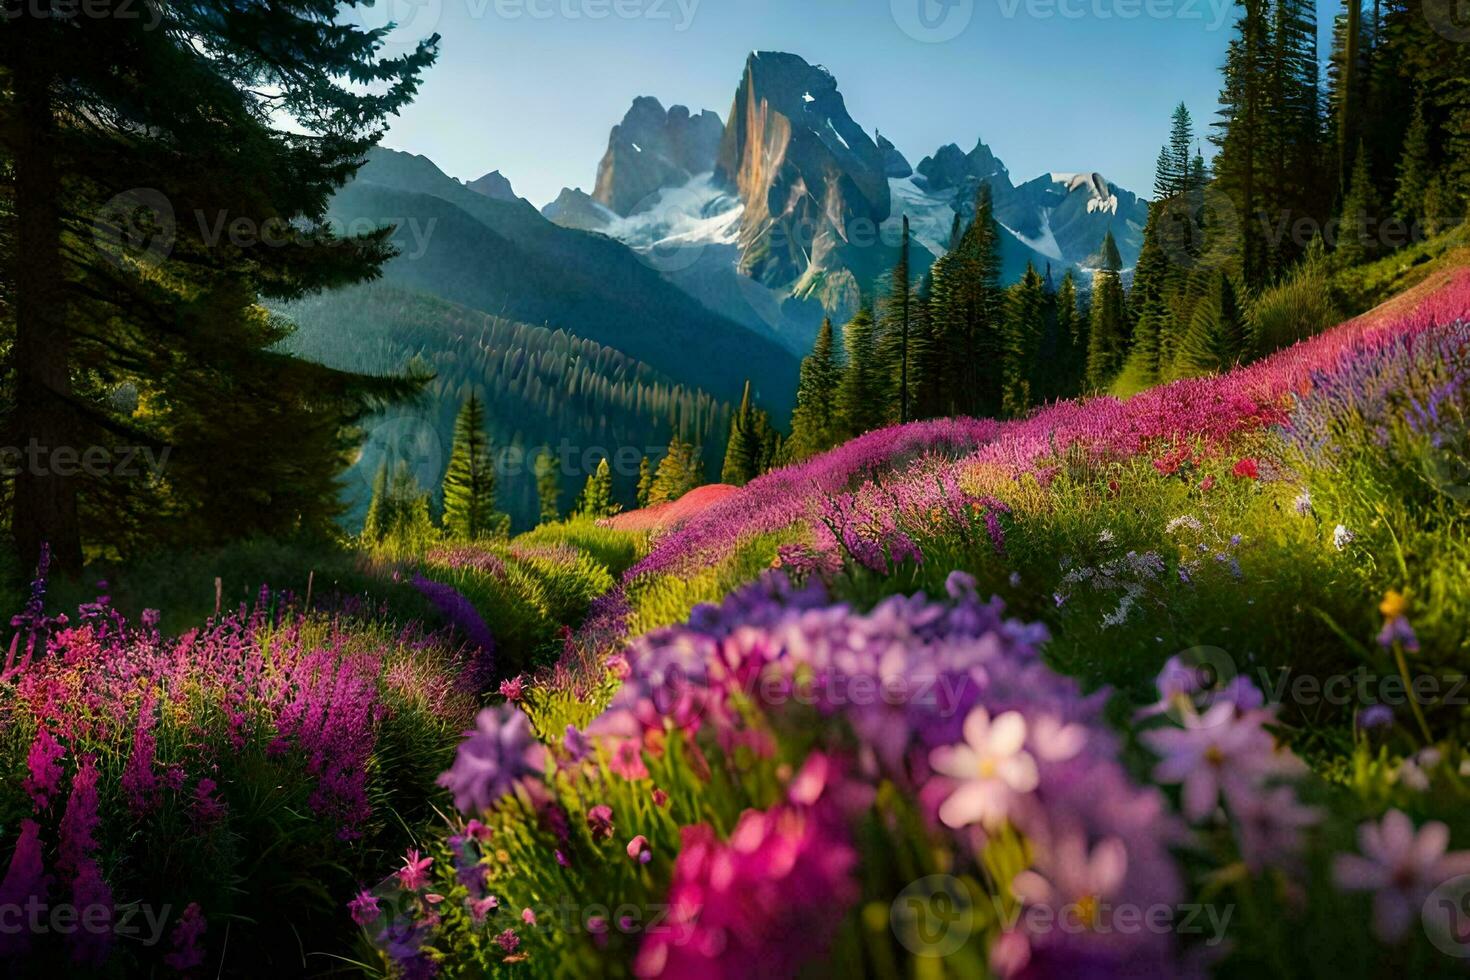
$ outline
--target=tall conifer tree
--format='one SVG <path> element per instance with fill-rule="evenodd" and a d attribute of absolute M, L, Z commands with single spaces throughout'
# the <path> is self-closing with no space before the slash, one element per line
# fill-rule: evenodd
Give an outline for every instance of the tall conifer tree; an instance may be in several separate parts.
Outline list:
<path fill-rule="evenodd" d="M 829 318 L 824 318 L 811 353 L 801 364 L 796 403 L 792 419 L 792 432 L 788 450 L 791 458 L 799 460 L 831 447 L 834 443 L 835 402 L 836 390 L 841 374 L 834 346 L 833 328 Z"/>
<path fill-rule="evenodd" d="M 547 446 L 543 446 L 536 459 L 534 466 L 539 508 L 539 515 L 541 523 L 553 523 L 561 519 L 559 502 L 561 490 L 559 469 L 557 461 Z"/>
<path fill-rule="evenodd" d="M 472 392 L 461 408 L 456 420 L 450 460 L 443 482 L 444 511 L 443 520 L 445 530 L 453 537 L 469 540 L 485 537 L 500 527 L 495 508 L 496 476 L 485 426 L 483 404 L 476 393 Z"/>
<path fill-rule="evenodd" d="M 11 529 L 23 568 L 32 566 L 47 541 L 58 569 L 75 572 L 82 562 L 84 538 L 99 548 L 149 546 L 174 537 L 195 547 L 257 533 L 329 532 L 339 511 L 337 478 L 350 461 L 349 427 L 386 399 L 411 394 L 417 385 L 387 384 L 287 358 L 275 350 L 290 330 L 256 305 L 372 278 L 391 253 L 389 229 L 343 239 L 324 223 L 329 197 L 352 175 L 391 117 L 412 99 L 421 72 L 435 59 L 437 35 L 397 56 L 384 56 L 385 32 L 355 27 L 347 7 L 302 0 L 243 6 L 98 0 L 81 16 L 65 16 L 51 3 L 15 4 L 0 34 L 0 155 L 8 207 L 0 211 L 13 303 L 4 341 L 14 389 L 5 418 L 6 445 L 83 446 L 129 444 L 172 448 L 167 490 L 111 472 L 103 477 L 66 475 L 58 467 L 26 468 L 11 483 Z M 156 411 L 146 416 L 124 416 L 106 398 L 113 384 L 131 383 Z M 243 219 L 260 234 L 215 239 L 218 226 Z M 217 393 L 227 385 L 234 394 L 227 407 Z M 130 541 L 141 523 L 152 537 Z"/>
<path fill-rule="evenodd" d="M 1107 232 L 1102 248 L 1102 266 L 1094 275 L 1087 364 L 1087 386 L 1094 391 L 1107 387 L 1120 370 L 1127 352 L 1128 328 L 1126 321 L 1126 304 L 1120 277 L 1121 259 L 1112 235 Z"/>

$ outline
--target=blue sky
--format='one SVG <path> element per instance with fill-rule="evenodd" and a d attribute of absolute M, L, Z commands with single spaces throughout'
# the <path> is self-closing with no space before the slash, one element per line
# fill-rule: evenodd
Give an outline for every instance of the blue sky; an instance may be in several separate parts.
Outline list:
<path fill-rule="evenodd" d="M 1168 132 L 1170 110 L 1181 99 L 1190 107 L 1202 138 L 1215 110 L 1221 63 L 1236 12 L 1225 0 L 408 0 L 378 0 L 377 7 L 357 13 L 367 23 L 393 18 L 403 25 L 394 37 L 442 34 L 441 58 L 425 78 L 418 100 L 391 126 L 384 145 L 427 155 L 452 176 L 469 179 L 499 168 L 522 195 L 540 207 L 567 185 L 591 189 L 609 131 L 639 94 L 727 115 L 746 58 L 753 49 L 790 51 L 831 69 L 857 123 L 883 132 L 915 163 L 949 141 L 968 149 L 981 137 L 1004 162 L 1017 182 L 1047 171 L 1093 170 L 1142 195 L 1150 193 L 1155 157 Z"/>

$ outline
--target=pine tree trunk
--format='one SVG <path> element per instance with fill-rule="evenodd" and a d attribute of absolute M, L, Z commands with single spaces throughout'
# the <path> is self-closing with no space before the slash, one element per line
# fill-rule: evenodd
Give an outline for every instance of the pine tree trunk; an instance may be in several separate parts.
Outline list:
<path fill-rule="evenodd" d="M 909 233 L 909 221 L 906 214 L 903 218 L 903 234 L 901 260 L 899 267 L 903 281 L 896 285 L 901 289 L 902 323 L 900 418 L 900 424 L 906 424 L 909 420 L 909 346 L 910 316 L 909 255 L 910 244 Z"/>
<path fill-rule="evenodd" d="M 22 567 L 33 566 L 44 543 L 50 545 L 54 567 L 63 572 L 80 571 L 82 558 L 75 477 L 56 473 L 53 455 L 59 447 L 83 450 L 74 444 L 68 333 L 61 257 L 59 192 L 52 99 L 53 65 L 50 40 L 55 34 L 42 9 L 31 9 L 5 29 L 28 32 L 30 40 L 14 47 L 20 54 L 14 75 L 16 144 L 14 161 L 15 197 L 15 342 L 12 360 L 17 384 L 11 443 L 23 454 L 14 484 L 12 530 Z"/>
<path fill-rule="evenodd" d="M 1339 196 L 1347 193 L 1353 161 L 1352 157 L 1354 129 L 1352 125 L 1357 109 L 1356 88 L 1359 83 L 1358 74 L 1359 45 L 1361 29 L 1361 13 L 1358 0 L 1348 0 L 1346 7 L 1346 20 L 1343 57 L 1339 82 L 1341 91 L 1338 126 L 1338 178 Z"/>

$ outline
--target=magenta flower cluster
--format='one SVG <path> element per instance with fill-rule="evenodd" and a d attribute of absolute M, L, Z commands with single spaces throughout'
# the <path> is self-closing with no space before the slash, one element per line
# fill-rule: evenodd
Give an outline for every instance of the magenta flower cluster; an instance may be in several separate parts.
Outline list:
<path fill-rule="evenodd" d="M 205 838 L 230 819 L 229 793 L 236 756 L 251 745 L 262 746 L 286 779 L 300 777 L 309 788 L 308 812 L 343 839 L 359 837 L 372 814 L 368 779 L 393 680 L 385 674 L 390 647 L 343 619 L 300 618 L 264 590 L 254 609 L 229 613 L 175 639 L 160 638 L 155 613 L 133 627 L 111 608 L 105 596 L 87 604 L 73 622 L 44 616 L 44 582 L 39 581 L 12 650 L 34 640 L 27 657 L 16 657 L 1 690 L 5 723 L 21 734 L 12 764 L 24 770 L 14 790 L 32 812 L 8 836 L 0 902 L 24 906 L 30 898 L 68 903 L 80 910 L 114 910 L 112 855 L 126 855 L 156 814 L 183 813 L 187 831 Z M 95 920 L 89 927 L 70 931 L 64 940 L 77 966 L 101 968 L 114 948 L 114 932 Z M 195 906 L 180 923 L 170 961 L 189 969 L 201 959 L 204 913 Z M 471 669 L 469 651 L 444 647 L 440 637 L 413 640 L 434 646 L 450 678 L 435 683 L 456 691 L 455 671 Z M 466 696 L 427 691 L 418 700 L 441 707 L 447 718 L 467 718 Z M 24 931 L 0 936 L 0 950 L 20 955 L 38 941 Z M 119 804 L 105 813 L 98 808 L 102 798 Z M 400 672 L 398 685 L 412 680 Z"/>

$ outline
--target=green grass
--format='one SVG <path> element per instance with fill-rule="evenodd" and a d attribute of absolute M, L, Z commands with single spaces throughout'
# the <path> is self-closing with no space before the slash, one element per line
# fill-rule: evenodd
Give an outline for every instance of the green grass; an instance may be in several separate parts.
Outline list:
<path fill-rule="evenodd" d="M 1470 224 L 1462 224 L 1442 234 L 1407 246 L 1375 262 L 1337 271 L 1332 278 L 1333 289 L 1347 312 L 1355 314 L 1364 312 L 1423 281 L 1433 273 L 1470 263 Z"/>
<path fill-rule="evenodd" d="M 204 551 L 169 552 L 126 563 L 100 563 L 89 566 L 84 576 L 70 580 L 55 577 L 48 587 L 48 609 L 75 610 L 80 603 L 89 602 L 99 594 L 98 583 L 104 581 L 113 606 L 134 622 L 145 608 L 161 610 L 161 630 L 172 635 L 201 624 L 216 611 L 215 579 L 220 578 L 220 606 L 227 611 L 242 602 L 253 604 L 264 584 L 276 591 L 290 589 L 303 602 L 310 586 L 314 606 L 341 596 L 368 596 L 376 603 L 387 603 L 390 617 L 403 621 L 429 617 L 429 608 L 415 592 L 391 581 L 391 577 L 347 544 L 321 541 L 298 542 L 256 539 Z M 24 600 L 18 590 L 6 597 L 6 608 L 16 610 Z"/>

